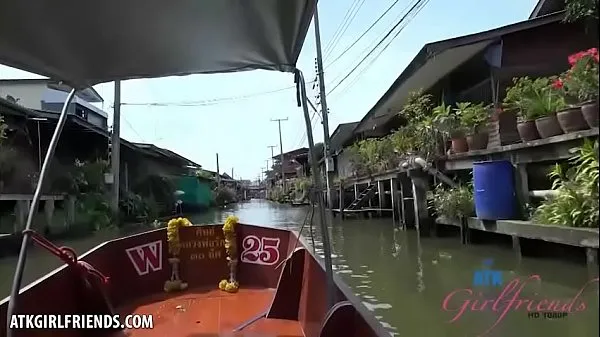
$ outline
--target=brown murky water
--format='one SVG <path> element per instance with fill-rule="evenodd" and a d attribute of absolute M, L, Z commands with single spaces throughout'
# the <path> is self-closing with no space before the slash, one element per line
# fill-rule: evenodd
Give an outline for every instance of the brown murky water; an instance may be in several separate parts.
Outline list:
<path fill-rule="evenodd" d="M 458 238 L 419 238 L 415 231 L 395 231 L 390 218 L 389 219 L 335 221 L 331 229 L 334 257 L 334 269 L 351 286 L 367 308 L 387 327 L 393 336 L 469 337 L 484 336 L 496 337 L 529 336 L 559 337 L 572 336 L 577 337 L 598 336 L 598 283 L 587 283 L 598 275 L 597 269 L 591 271 L 583 265 L 547 259 L 518 258 L 508 249 L 490 245 L 461 246 Z M 223 210 L 209 212 L 192 217 L 193 223 L 208 223 L 221 222 L 230 214 L 236 214 L 243 222 L 299 230 L 309 208 L 295 208 L 256 200 Z M 43 251 L 35 250 L 29 256 L 24 283 L 27 283 L 57 267 L 59 263 L 56 258 Z M 474 273 L 482 268 L 486 259 L 494 259 L 491 269 L 500 272 L 502 284 L 497 286 L 473 286 Z M 0 259 L 0 290 L 4 296 L 9 293 L 16 258 Z M 81 252 L 116 236 L 117 232 L 103 232 L 94 237 L 64 243 Z M 318 227 L 315 223 L 314 243 L 319 255 L 322 247 Z M 569 312 L 566 317 L 547 318 L 543 313 L 553 311 Z M 502 291 L 513 286 L 517 287 L 502 296 Z M 306 237 L 309 232 L 308 225 L 303 232 Z"/>

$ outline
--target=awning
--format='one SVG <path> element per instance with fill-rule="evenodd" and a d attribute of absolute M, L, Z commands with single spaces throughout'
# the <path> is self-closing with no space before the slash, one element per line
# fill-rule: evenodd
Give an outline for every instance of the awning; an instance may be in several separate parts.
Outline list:
<path fill-rule="evenodd" d="M 0 63 L 66 82 L 70 85 L 81 88 L 118 79 L 149 78 L 200 73 L 214 73 L 258 69 L 294 71 L 316 4 L 316 0 L 179 0 L 175 1 L 155 0 L 114 0 L 92 1 L 70 0 L 61 1 L 51 0 L 24 1 L 20 0 L 2 0 L 0 4 Z"/>
<path fill-rule="evenodd" d="M 476 43 L 464 45 L 442 51 L 428 59 L 425 64 L 418 69 L 415 73 L 404 81 L 395 91 L 386 102 L 379 107 L 370 117 L 370 118 L 357 128 L 354 132 L 366 132 L 384 124 L 398 112 L 404 104 L 410 93 L 422 89 L 426 91 L 459 66 L 470 59 L 496 41 L 494 38 Z"/>

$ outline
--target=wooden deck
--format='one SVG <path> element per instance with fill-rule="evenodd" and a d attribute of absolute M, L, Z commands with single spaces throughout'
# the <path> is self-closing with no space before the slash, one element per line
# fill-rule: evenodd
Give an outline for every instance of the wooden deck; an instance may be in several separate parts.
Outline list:
<path fill-rule="evenodd" d="M 293 321 L 262 318 L 246 326 L 240 331 L 233 331 L 254 319 L 269 308 L 274 294 L 274 289 L 241 289 L 237 294 L 231 294 L 213 289 L 194 289 L 178 294 L 158 294 L 141 300 L 118 309 L 121 316 L 131 314 L 152 315 L 154 320 L 154 329 L 124 330 L 108 335 L 112 337 L 136 337 L 140 336 L 149 337 L 167 336 L 172 337 L 217 337 L 221 336 L 234 337 L 248 336 L 259 337 L 305 337 L 299 321 Z"/>

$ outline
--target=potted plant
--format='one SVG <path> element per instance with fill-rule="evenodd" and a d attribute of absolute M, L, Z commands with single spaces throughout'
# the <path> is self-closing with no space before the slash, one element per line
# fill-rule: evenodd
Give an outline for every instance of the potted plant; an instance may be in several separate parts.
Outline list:
<path fill-rule="evenodd" d="M 517 117 L 517 130 L 521 140 L 525 142 L 540 139 L 540 137 L 535 124 L 535 116 L 529 115 L 526 106 L 526 98 L 533 87 L 534 81 L 527 77 L 513 78 L 513 85 L 507 88 L 505 97 L 503 101 L 503 110 L 507 113 L 515 113 Z"/>
<path fill-rule="evenodd" d="M 486 125 L 489 117 L 488 110 L 489 106 L 484 106 L 484 103 L 474 104 L 470 102 L 459 102 L 455 111 L 459 117 L 461 126 L 466 130 L 468 134 L 466 138 L 469 150 L 477 150 L 486 149 L 488 142 L 488 133 L 482 127 Z"/>
<path fill-rule="evenodd" d="M 534 79 L 531 87 L 527 90 L 526 95 L 522 101 L 528 117 L 535 119 L 536 127 L 541 138 L 547 138 L 563 134 L 563 131 L 557 119 L 556 112 L 562 110 L 567 107 L 563 95 L 560 94 L 552 87 L 553 79 L 546 77 Z"/>
<path fill-rule="evenodd" d="M 450 139 L 451 145 L 450 151 L 453 153 L 463 153 L 468 151 L 468 146 L 463 129 L 461 127 L 458 115 L 454 112 L 450 106 L 442 102 L 442 104 L 434 108 L 432 112 L 433 116 L 433 125 L 442 133 Z"/>
<path fill-rule="evenodd" d="M 423 94 L 422 89 L 417 91 L 410 93 L 405 104 L 403 105 L 402 109 L 398 114 L 404 118 L 410 123 L 416 123 L 431 115 L 433 106 L 432 101 L 432 95 L 428 94 Z"/>
<path fill-rule="evenodd" d="M 598 127 L 598 98 L 599 82 L 598 78 L 599 74 L 598 69 L 598 48 L 592 48 L 588 50 L 579 52 L 569 56 L 568 60 L 571 67 L 554 82 L 554 88 L 561 93 L 565 95 L 566 100 L 573 102 L 577 109 L 572 109 L 569 116 L 565 111 L 563 116 L 556 114 L 565 132 L 569 132 L 586 129 L 588 127 Z"/>

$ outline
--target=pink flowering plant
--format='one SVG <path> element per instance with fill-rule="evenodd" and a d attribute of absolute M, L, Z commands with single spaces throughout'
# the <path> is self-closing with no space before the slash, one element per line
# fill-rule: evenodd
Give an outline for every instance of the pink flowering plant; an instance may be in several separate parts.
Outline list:
<path fill-rule="evenodd" d="M 562 93 L 567 100 L 574 103 L 580 103 L 590 101 L 598 98 L 599 82 L 599 73 L 598 71 L 599 57 L 597 48 L 591 48 L 591 49 L 579 52 L 569 56 L 568 60 L 571 67 L 557 78 L 553 83 L 553 88 Z"/>

